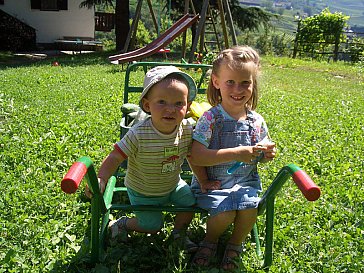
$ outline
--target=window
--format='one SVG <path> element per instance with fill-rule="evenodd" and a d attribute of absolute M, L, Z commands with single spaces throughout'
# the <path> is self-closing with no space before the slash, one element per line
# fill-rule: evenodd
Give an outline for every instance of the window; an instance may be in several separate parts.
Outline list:
<path fill-rule="evenodd" d="M 59 10 L 58 7 L 58 5 L 57 0 L 41 0 L 41 8 L 39 9 L 44 10 Z"/>
<path fill-rule="evenodd" d="M 31 9 L 37 9 L 47 11 L 67 10 L 68 8 L 68 0 L 31 0 Z M 0 1 L 4 1 L 2 0 L 0 0 Z"/>

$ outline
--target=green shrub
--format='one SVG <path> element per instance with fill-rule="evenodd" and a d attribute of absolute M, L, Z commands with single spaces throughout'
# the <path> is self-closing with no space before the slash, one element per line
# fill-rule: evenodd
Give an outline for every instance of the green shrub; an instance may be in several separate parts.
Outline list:
<path fill-rule="evenodd" d="M 347 22 L 350 17 L 338 12 L 331 13 L 327 7 L 320 14 L 308 17 L 300 21 L 299 25 L 299 29 L 296 35 L 296 38 L 298 42 L 296 50 L 303 55 L 307 55 L 310 57 L 320 59 L 328 59 L 326 54 L 331 52 L 335 59 L 335 50 L 337 50 L 341 42 L 346 42 L 346 37 L 344 34 L 344 28 L 347 27 Z"/>
<path fill-rule="evenodd" d="M 359 37 L 355 37 L 348 43 L 348 47 L 345 51 L 350 55 L 350 60 L 355 63 L 356 63 L 362 60 L 364 56 L 364 39 Z"/>
<path fill-rule="evenodd" d="M 280 32 L 276 32 L 272 30 L 267 29 L 262 32 L 247 32 L 240 36 L 238 40 L 239 40 L 239 44 L 246 44 L 252 46 L 258 50 L 259 50 L 260 54 L 266 55 L 279 56 L 287 56 L 291 55 L 292 48 L 294 41 L 294 37 L 285 33 Z"/>
<path fill-rule="evenodd" d="M 146 28 L 142 20 L 139 20 L 137 30 L 136 37 L 135 48 L 141 48 L 147 45 L 152 42 L 152 40 L 156 38 L 156 34 L 154 33 L 150 33 Z M 130 26 L 132 22 L 132 20 L 131 19 L 130 22 Z"/>

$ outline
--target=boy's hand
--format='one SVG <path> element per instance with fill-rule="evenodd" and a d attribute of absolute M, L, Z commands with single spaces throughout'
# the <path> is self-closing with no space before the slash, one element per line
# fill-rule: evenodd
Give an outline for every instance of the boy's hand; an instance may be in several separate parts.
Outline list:
<path fill-rule="evenodd" d="M 98 178 L 99 189 L 100 189 L 101 194 L 104 192 L 106 185 L 105 181 L 100 178 Z M 89 187 L 88 188 L 88 184 L 86 184 L 85 191 L 85 195 L 89 198 L 91 199 L 93 194 L 92 193 Z"/>
<path fill-rule="evenodd" d="M 203 193 L 207 193 L 208 190 L 217 190 L 221 188 L 221 182 L 219 181 L 215 181 L 206 179 L 206 180 L 199 181 L 200 186 L 202 194 Z"/>

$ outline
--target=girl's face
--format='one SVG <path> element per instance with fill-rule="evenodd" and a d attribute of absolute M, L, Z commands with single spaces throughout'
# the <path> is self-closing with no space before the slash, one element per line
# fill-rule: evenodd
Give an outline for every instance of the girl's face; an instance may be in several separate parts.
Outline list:
<path fill-rule="evenodd" d="M 254 67 L 255 67 L 254 63 L 247 63 L 243 69 L 239 70 L 234 70 L 230 68 L 226 64 L 222 64 L 219 70 L 219 74 L 212 74 L 212 80 L 213 84 L 216 89 L 220 89 L 221 99 L 222 99 L 221 104 L 225 111 L 226 111 L 233 117 L 238 119 L 246 117 L 246 106 L 247 102 L 251 99 L 253 92 L 253 87 Z"/>
<path fill-rule="evenodd" d="M 188 106 L 188 90 L 187 85 L 179 81 L 168 79 L 169 80 L 164 80 L 156 84 L 149 90 L 148 94 L 142 101 L 144 109 L 151 113 L 152 122 L 155 128 L 162 133 L 167 134 L 172 133 L 181 122 L 186 114 Z"/>

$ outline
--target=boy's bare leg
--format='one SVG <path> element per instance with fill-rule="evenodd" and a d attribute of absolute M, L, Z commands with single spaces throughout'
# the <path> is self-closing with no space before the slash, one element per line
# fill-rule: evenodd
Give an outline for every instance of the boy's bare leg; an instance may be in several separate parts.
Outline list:
<path fill-rule="evenodd" d="M 191 222 L 194 216 L 194 213 L 192 212 L 181 212 L 176 214 L 174 228 L 176 230 L 186 230 Z"/>
<path fill-rule="evenodd" d="M 186 231 L 194 216 L 194 212 L 181 212 L 176 214 L 174 230 L 172 232 L 173 239 L 178 241 L 180 245 L 184 250 L 184 251 L 189 253 L 197 251 L 198 247 L 195 243 L 190 240 L 186 233 Z"/>
<path fill-rule="evenodd" d="M 134 217 L 132 218 L 128 218 L 126 223 L 126 227 L 127 231 L 134 231 L 142 233 L 149 233 L 154 234 L 152 233 L 156 233 L 160 230 L 151 230 L 143 229 L 138 226 L 138 219 Z"/>

